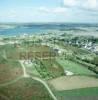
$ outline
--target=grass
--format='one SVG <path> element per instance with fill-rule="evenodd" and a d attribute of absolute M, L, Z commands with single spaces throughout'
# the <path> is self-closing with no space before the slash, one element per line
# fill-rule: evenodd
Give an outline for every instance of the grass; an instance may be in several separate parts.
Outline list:
<path fill-rule="evenodd" d="M 24 64 L 25 67 L 28 74 L 33 75 L 40 77 L 40 75 L 36 69 L 34 63 L 31 63 L 33 64 L 29 66 L 29 65 Z"/>
<path fill-rule="evenodd" d="M 89 88 L 85 88 L 79 89 L 70 90 L 60 91 L 56 92 L 56 95 L 59 96 L 66 96 L 64 97 L 69 96 L 97 96 L 98 94 L 98 87 L 93 87 Z"/>
<path fill-rule="evenodd" d="M 81 89 L 69 90 L 63 91 L 55 92 L 56 97 L 57 95 L 58 100 L 98 100 L 98 87 L 93 87 L 95 88 L 87 88 Z"/>
<path fill-rule="evenodd" d="M 4 87 L 0 87 L 0 98 L 2 94 L 2 96 L 6 96 L 9 100 L 52 100 L 48 93 L 48 92 L 43 85 L 38 82 L 33 80 L 30 78 L 28 79 L 24 78 L 20 80 L 19 80 L 15 83 Z M 4 100 L 3 98 L 2 100 Z"/>
<path fill-rule="evenodd" d="M 16 78 L 22 76 L 23 72 L 20 64 L 18 63 L 20 62 L 14 61 L 8 61 L 3 64 L 0 64 L 0 84 L 2 84 L 6 82 L 8 82 L 15 79 Z"/>
<path fill-rule="evenodd" d="M 73 72 L 75 74 L 81 74 L 86 75 L 95 74 L 93 72 L 89 70 L 84 66 L 82 66 L 82 65 L 69 60 L 68 60 L 57 58 L 57 62 L 65 69 L 63 70 L 67 70 Z"/>
<path fill-rule="evenodd" d="M 39 58 L 44 57 L 49 57 L 50 55 L 50 57 L 54 55 L 54 53 L 52 52 L 50 47 L 46 46 L 37 45 L 33 45 L 31 48 L 29 45 L 29 47 L 22 45 L 18 46 L 20 47 L 15 47 L 14 45 L 6 44 L 8 45 L 0 46 L 0 55 L 4 56 L 8 59 L 14 60 L 18 60 L 22 58 L 23 59 L 28 59 L 29 57 L 29 59 L 37 57 Z"/>

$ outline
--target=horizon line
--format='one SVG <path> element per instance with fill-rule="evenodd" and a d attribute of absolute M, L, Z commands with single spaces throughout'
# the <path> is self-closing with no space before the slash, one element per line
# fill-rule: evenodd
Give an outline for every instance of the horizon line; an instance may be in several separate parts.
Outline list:
<path fill-rule="evenodd" d="M 61 24 L 59 23 L 63 24 L 67 23 L 68 24 L 98 24 L 98 22 L 0 22 L 0 24 L 45 24 L 52 23 L 56 24 L 54 23 Z"/>

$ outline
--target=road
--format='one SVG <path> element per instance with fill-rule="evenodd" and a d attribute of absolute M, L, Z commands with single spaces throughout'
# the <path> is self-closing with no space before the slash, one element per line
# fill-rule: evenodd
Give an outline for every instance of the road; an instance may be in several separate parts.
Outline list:
<path fill-rule="evenodd" d="M 53 99 L 53 100 L 57 100 L 56 96 L 55 96 L 45 81 L 37 77 L 32 76 L 28 75 L 26 71 L 26 69 L 23 63 L 25 62 L 22 60 L 19 61 L 22 67 L 23 71 L 24 75 L 23 73 L 24 77 L 28 78 L 29 77 L 30 78 L 31 77 L 32 79 L 37 81 L 44 85 L 45 87 L 46 88 Z"/>

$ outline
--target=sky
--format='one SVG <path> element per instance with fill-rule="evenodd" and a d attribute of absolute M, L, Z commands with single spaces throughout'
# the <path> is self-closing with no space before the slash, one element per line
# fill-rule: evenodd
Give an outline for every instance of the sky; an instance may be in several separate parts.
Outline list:
<path fill-rule="evenodd" d="M 81 23 L 98 23 L 98 0 L 0 0 L 0 22 L 64 22 Z"/>

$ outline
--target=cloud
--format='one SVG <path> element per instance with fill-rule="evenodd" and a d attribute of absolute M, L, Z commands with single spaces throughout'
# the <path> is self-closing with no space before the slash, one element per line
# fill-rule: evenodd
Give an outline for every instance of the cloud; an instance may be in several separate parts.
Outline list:
<path fill-rule="evenodd" d="M 85 10 L 83 9 L 88 10 L 95 10 L 96 11 L 97 10 L 98 12 L 98 1 L 96 0 L 63 0 L 63 3 L 65 7 L 75 8 L 80 9 L 82 9 Z"/>
<path fill-rule="evenodd" d="M 87 3 L 88 7 L 92 8 L 96 8 L 97 6 L 97 1 L 95 0 L 88 0 Z"/>
<path fill-rule="evenodd" d="M 62 7 L 58 7 L 54 9 L 53 8 L 53 13 L 65 13 L 66 11 L 66 9 Z"/>
<path fill-rule="evenodd" d="M 40 7 L 38 10 L 44 13 L 57 13 L 55 14 L 65 13 L 66 12 L 66 8 L 62 7 L 50 8 L 44 7 Z"/>
<path fill-rule="evenodd" d="M 68 7 L 71 7 L 76 5 L 77 3 L 77 1 L 75 0 L 64 0 L 64 5 Z"/>
<path fill-rule="evenodd" d="M 91 10 L 98 10 L 97 5 L 97 0 L 87 0 L 85 4 L 84 3 L 83 8 Z"/>
<path fill-rule="evenodd" d="M 0 17 L 5 17 L 6 19 L 6 17 L 10 18 L 14 18 L 17 17 L 16 11 L 14 10 L 10 10 L 7 12 L 3 12 L 1 16 L 0 14 Z"/>
<path fill-rule="evenodd" d="M 39 6 L 38 11 L 46 12 L 44 13 L 49 13 L 50 11 L 48 8 L 44 7 L 40 7 Z"/>

